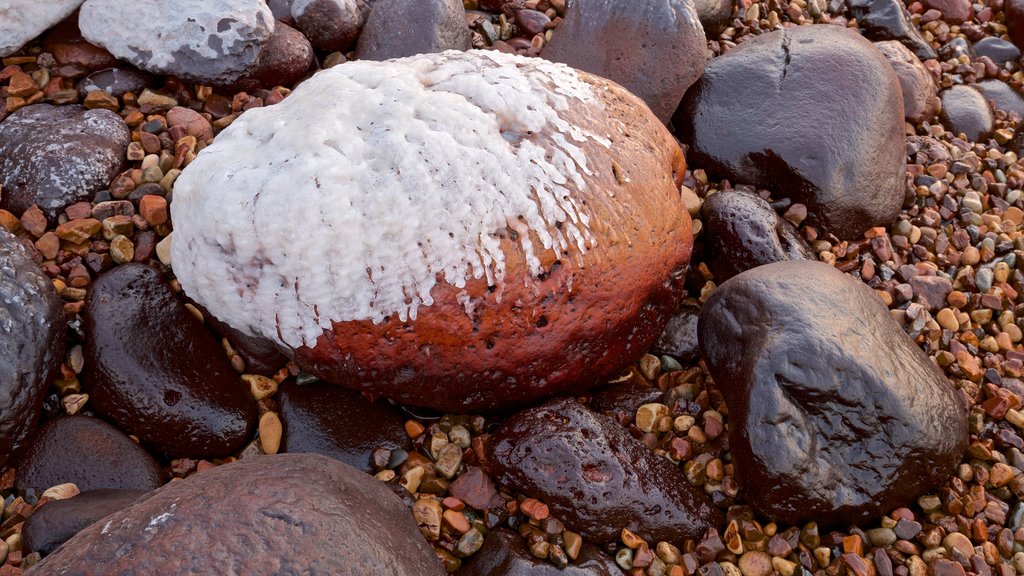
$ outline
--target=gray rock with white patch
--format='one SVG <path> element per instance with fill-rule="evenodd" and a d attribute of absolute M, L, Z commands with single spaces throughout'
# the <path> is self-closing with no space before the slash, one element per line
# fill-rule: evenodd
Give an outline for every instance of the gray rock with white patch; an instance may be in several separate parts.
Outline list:
<path fill-rule="evenodd" d="M 176 76 L 189 81 L 211 84 L 229 84 L 253 69 L 260 51 L 274 30 L 274 16 L 263 0 L 180 0 L 170 3 L 159 0 L 137 0 L 129 11 L 120 0 L 86 0 L 81 9 L 79 25 L 86 39 L 105 48 L 116 56 L 152 73 Z M 139 18 L 137 14 L 146 14 L 146 18 Z"/>
<path fill-rule="evenodd" d="M 84 0 L 50 0 L 43 2 L 32 0 L 0 0 L 0 58 L 14 53 L 25 44 L 41 34 L 65 18 L 81 5 Z"/>

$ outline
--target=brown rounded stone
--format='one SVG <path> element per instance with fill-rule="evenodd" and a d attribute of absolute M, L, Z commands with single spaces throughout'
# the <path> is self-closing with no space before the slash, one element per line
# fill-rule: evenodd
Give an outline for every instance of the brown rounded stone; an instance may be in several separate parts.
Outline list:
<path fill-rule="evenodd" d="M 279 21 L 266 44 L 262 47 L 254 69 L 243 79 L 228 87 L 227 92 L 250 91 L 260 88 L 272 88 L 278 86 L 290 87 L 304 77 L 309 71 L 314 61 L 315 55 L 311 43 L 301 32 Z"/>
<path fill-rule="evenodd" d="M 44 36 L 42 46 L 44 51 L 51 53 L 60 65 L 76 65 L 88 71 L 96 71 L 114 67 L 119 64 L 118 59 L 105 49 L 90 43 L 83 37 L 78 25 L 78 10 L 54 27 Z"/>
<path fill-rule="evenodd" d="M 287 454 L 252 458 L 224 465 L 170 484 L 85 529 L 33 567 L 29 574 L 96 574 L 127 573 L 181 576 L 209 571 L 212 566 L 229 566 L 240 575 L 257 573 L 357 575 L 372 574 L 444 575 L 441 565 L 417 529 L 407 508 L 379 480 L 329 458 L 311 454 Z"/>
<path fill-rule="evenodd" d="M 370 9 L 365 0 L 312 0 L 301 3 L 301 10 L 297 10 L 295 4 L 290 8 L 295 27 L 305 35 L 313 46 L 326 52 L 347 51 L 355 41 L 367 19 Z"/>
<path fill-rule="evenodd" d="M 99 489 L 85 492 L 69 499 L 52 501 L 36 509 L 25 523 L 22 532 L 25 545 L 29 550 L 46 556 L 83 529 L 103 518 L 127 507 L 148 492 L 136 490 Z"/>
<path fill-rule="evenodd" d="M 156 461 L 142 448 L 114 427 L 98 419 L 85 416 L 68 416 L 49 421 L 38 432 L 17 470 L 15 485 L 21 490 L 33 490 L 38 494 L 50 487 L 64 483 L 73 483 L 82 491 L 105 489 L 151 490 L 163 484 L 163 475 Z"/>
<path fill-rule="evenodd" d="M 918 123 L 932 120 L 937 112 L 939 102 L 936 93 L 936 85 L 931 75 L 914 53 L 901 43 L 895 40 L 874 43 L 888 60 L 899 80 L 903 96 L 905 118 L 912 123 Z"/>
<path fill-rule="evenodd" d="M 465 9 L 461 0 L 375 0 L 357 44 L 356 51 L 357 59 L 383 60 L 427 53 L 442 52 L 446 50 L 469 50 L 471 46 L 471 33 L 466 24 Z"/>

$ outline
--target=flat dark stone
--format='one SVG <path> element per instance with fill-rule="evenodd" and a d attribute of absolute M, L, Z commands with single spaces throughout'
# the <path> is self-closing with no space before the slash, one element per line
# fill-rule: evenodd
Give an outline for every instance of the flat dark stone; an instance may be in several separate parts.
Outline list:
<path fill-rule="evenodd" d="M 592 545 L 586 544 L 581 548 L 578 560 L 561 570 L 544 559 L 536 558 L 531 554 L 522 537 L 504 527 L 489 532 L 480 550 L 456 573 L 460 576 L 621 576 L 622 572 L 611 558 Z"/>
<path fill-rule="evenodd" d="M 148 492 L 139 490 L 100 489 L 84 492 L 70 499 L 53 501 L 37 508 L 26 521 L 22 530 L 24 542 L 29 551 L 38 552 L 43 556 L 48 555 L 84 528 L 109 515 L 127 507 Z"/>
<path fill-rule="evenodd" d="M 995 109 L 1004 111 L 1010 114 L 1016 114 L 1024 118 L 1024 97 L 1008 84 L 1000 80 L 994 79 L 989 79 L 974 84 L 973 87 L 981 92 L 985 100 L 992 103 Z"/>
<path fill-rule="evenodd" d="M 969 141 L 977 142 L 989 136 L 994 126 L 994 118 L 984 96 L 979 91 L 963 85 L 956 85 L 940 92 L 942 107 L 940 118 L 947 129 L 955 135 L 963 133 Z"/>
<path fill-rule="evenodd" d="M 32 574 L 159 574 L 163 576 L 181 576 L 208 572 L 212 566 L 229 567 L 236 574 L 319 574 L 328 575 L 397 574 L 423 576 L 443 576 L 441 564 L 418 531 L 409 510 L 378 480 L 332 459 L 312 454 L 284 454 L 256 457 L 227 464 L 169 484 L 128 507 L 84 529 L 33 568 Z"/>
<path fill-rule="evenodd" d="M 678 466 L 655 454 L 610 419 L 592 412 L 573 399 L 556 399 L 511 416 L 492 436 L 490 464 L 495 481 L 546 502 L 554 516 L 563 521 L 568 529 L 580 533 L 586 540 L 599 544 L 617 541 L 623 527 L 652 542 L 663 540 L 682 545 L 686 539 L 698 539 L 707 528 L 722 525 L 722 515 L 703 492 L 689 483 Z"/>
<path fill-rule="evenodd" d="M 910 15 L 903 3 L 898 0 L 849 0 L 847 4 L 848 8 L 866 37 L 874 41 L 894 40 L 899 41 L 912 51 L 921 61 L 936 58 L 935 51 L 923 37 L 911 20 Z"/>
<path fill-rule="evenodd" d="M 375 0 L 357 43 L 356 56 L 362 60 L 383 60 L 428 53 L 436 53 L 451 49 L 464 51 L 471 49 L 471 33 L 466 25 L 465 12 L 462 0 Z"/>
<path fill-rule="evenodd" d="M 139 439 L 143 444 L 168 457 L 223 457 L 239 449 L 250 439 L 256 419 L 256 408 L 247 388 L 232 369 L 220 344 L 207 327 L 188 311 L 158 271 L 143 264 L 130 264 L 117 267 L 99 277 L 91 287 L 84 310 L 86 339 L 83 382 L 90 395 L 90 407 Z"/>
<path fill-rule="evenodd" d="M 987 36 L 974 43 L 973 48 L 976 55 L 980 57 L 985 56 L 989 57 L 998 67 L 1010 62 L 1018 61 L 1022 52 L 1012 43 L 1004 39 L 992 36 Z"/>
<path fill-rule="evenodd" d="M 163 484 L 163 474 L 157 462 L 140 446 L 114 427 L 99 419 L 86 416 L 71 416 L 50 420 L 39 430 L 17 470 L 15 486 L 22 490 L 33 490 L 38 494 L 53 486 L 65 483 L 74 483 L 82 492 L 101 489 L 152 490 Z"/>
<path fill-rule="evenodd" d="M 684 306 L 670 319 L 665 329 L 652 347 L 652 353 L 660 355 L 668 355 L 684 363 L 696 360 L 700 354 L 697 330 L 699 315 L 699 308 L 695 307 Z"/>
<path fill-rule="evenodd" d="M 700 323 L 701 344 L 707 366 L 727 402 L 730 417 L 729 444 L 743 499 L 768 517 L 792 526 L 812 519 L 826 526 L 860 525 L 911 501 L 947 480 L 969 443 L 966 411 L 953 385 L 904 331 L 869 287 L 823 263 L 789 260 L 752 269 L 719 286 L 704 307 Z"/>
<path fill-rule="evenodd" d="M 285 453 L 309 452 L 328 456 L 368 473 L 374 473 L 371 456 L 375 449 L 384 448 L 389 450 L 408 449 L 409 440 L 404 428 L 404 419 L 400 411 L 385 401 L 370 402 L 359 393 L 330 383 L 320 381 L 302 385 L 290 381 L 280 387 L 278 398 L 284 431 L 281 449 Z"/>
<path fill-rule="evenodd" d="M 0 359 L 0 433 L 0 470 L 12 462 L 24 449 L 36 427 L 48 387 L 57 374 L 63 358 L 65 342 L 65 320 L 63 307 L 50 280 L 43 272 L 33 258 L 34 250 L 0 227 Z"/>
<path fill-rule="evenodd" d="M 860 238 L 865 230 L 875 226 L 887 226 L 896 219 L 903 201 L 905 173 L 903 99 L 899 81 L 885 57 L 869 42 L 854 31 L 828 25 L 810 25 L 762 34 L 710 62 L 701 78 L 688 91 L 673 120 L 682 141 L 690 145 L 688 161 L 734 182 L 753 184 L 807 206 L 807 223 L 846 239 Z"/>
<path fill-rule="evenodd" d="M 52 222 L 67 207 L 79 201 L 88 200 L 97 192 L 107 188 L 113 179 L 126 165 L 126 152 L 130 137 L 129 129 L 117 113 L 102 109 L 88 110 L 78 105 L 56 106 L 48 104 L 34 104 L 17 110 L 0 124 L 0 185 L 3 189 L 0 207 L 20 216 L 30 205 L 36 204 Z"/>

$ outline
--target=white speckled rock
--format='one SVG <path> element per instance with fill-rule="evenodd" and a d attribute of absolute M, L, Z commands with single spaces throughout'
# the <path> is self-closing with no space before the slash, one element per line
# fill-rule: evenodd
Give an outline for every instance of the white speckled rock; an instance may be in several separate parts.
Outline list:
<path fill-rule="evenodd" d="M 172 3 L 161 0 L 136 0 L 129 11 L 121 0 L 86 0 L 81 9 L 79 25 L 86 39 L 105 48 L 116 56 L 152 73 L 176 76 L 189 81 L 220 85 L 232 83 L 254 67 L 261 47 L 266 43 L 274 29 L 274 16 L 263 0 L 178 0 Z"/>
<path fill-rule="evenodd" d="M 24 45 L 69 15 L 82 4 L 83 0 L 49 0 L 42 2 L 35 0 L 0 0 L 0 57 L 11 55 Z"/>
<path fill-rule="evenodd" d="M 247 111 L 190 165 L 176 181 L 172 211 L 176 230 L 171 259 L 184 290 L 215 316 L 239 330 L 274 340 L 307 368 L 330 380 L 366 387 L 395 380 L 385 374 L 404 368 L 403 387 L 384 392 L 417 404 L 451 403 L 430 390 L 463 377 L 484 390 L 465 402 L 484 407 L 541 396 L 548 390 L 593 384 L 656 337 L 664 321 L 646 315 L 678 300 L 672 285 L 689 260 L 690 226 L 678 194 L 684 159 L 669 133 L 636 97 L 608 81 L 547 61 L 479 51 L 451 51 L 382 62 L 354 61 L 316 74 L 279 105 Z M 366 336 L 374 334 L 396 346 L 395 351 L 341 336 L 347 329 Z M 472 362 L 491 362 L 487 378 L 473 378 L 478 366 L 459 370 L 449 353 Z M 371 367 L 355 356 L 371 350 L 390 367 Z M 435 381 L 429 371 L 449 367 L 451 373 Z M 335 353 L 349 344 L 358 348 L 353 354 Z M 372 371 L 370 382 L 350 372 Z M 511 384 L 504 392 L 487 381 Z"/>

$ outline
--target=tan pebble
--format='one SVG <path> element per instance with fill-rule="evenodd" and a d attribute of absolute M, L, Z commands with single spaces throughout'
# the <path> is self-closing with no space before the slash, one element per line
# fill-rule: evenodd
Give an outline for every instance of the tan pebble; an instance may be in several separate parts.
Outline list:
<path fill-rule="evenodd" d="M 418 490 L 421 483 L 426 470 L 421 466 L 415 466 L 406 472 L 400 483 L 409 492 L 415 494 Z"/>
<path fill-rule="evenodd" d="M 825 547 L 820 547 L 814 549 L 813 553 L 818 563 L 821 568 L 825 568 L 829 566 L 830 562 L 831 553 L 829 548 Z"/>
<path fill-rule="evenodd" d="M 780 557 L 772 557 L 772 567 L 783 576 L 792 576 L 794 573 L 797 565 L 795 563 Z"/>
<path fill-rule="evenodd" d="M 88 402 L 89 396 L 88 394 L 71 394 L 63 397 L 61 401 L 65 411 L 68 415 L 74 415 L 80 412 Z"/>
<path fill-rule="evenodd" d="M 270 397 L 277 393 L 278 386 L 277 382 L 270 378 L 261 375 L 253 374 L 244 374 L 240 378 L 249 385 L 251 394 L 254 400 L 259 401 Z"/>
<path fill-rule="evenodd" d="M 681 186 L 681 195 L 683 203 L 691 217 L 696 217 L 700 212 L 702 204 L 701 200 L 693 190 L 685 186 Z"/>
<path fill-rule="evenodd" d="M 72 483 L 65 483 L 50 487 L 44 491 L 40 498 L 41 502 L 43 500 L 51 501 L 68 499 L 78 495 L 80 492 L 77 486 Z"/>
<path fill-rule="evenodd" d="M 637 427 L 644 432 L 651 432 L 654 428 L 660 418 L 669 414 L 669 410 L 666 405 L 658 403 L 652 403 L 643 405 L 637 410 L 635 418 Z"/>
<path fill-rule="evenodd" d="M 167 266 L 171 266 L 172 262 L 171 257 L 171 253 L 173 232 L 158 242 L 155 248 L 157 256 L 161 263 Z"/>
<path fill-rule="evenodd" d="M 259 421 L 259 430 L 261 446 L 265 454 L 275 454 L 279 451 L 283 431 L 281 422 L 277 413 L 268 411 L 262 415 Z"/>
<path fill-rule="evenodd" d="M 118 264 L 123 264 L 131 262 L 134 257 L 134 244 L 125 235 L 117 235 L 111 240 L 109 245 L 111 258 Z"/>

